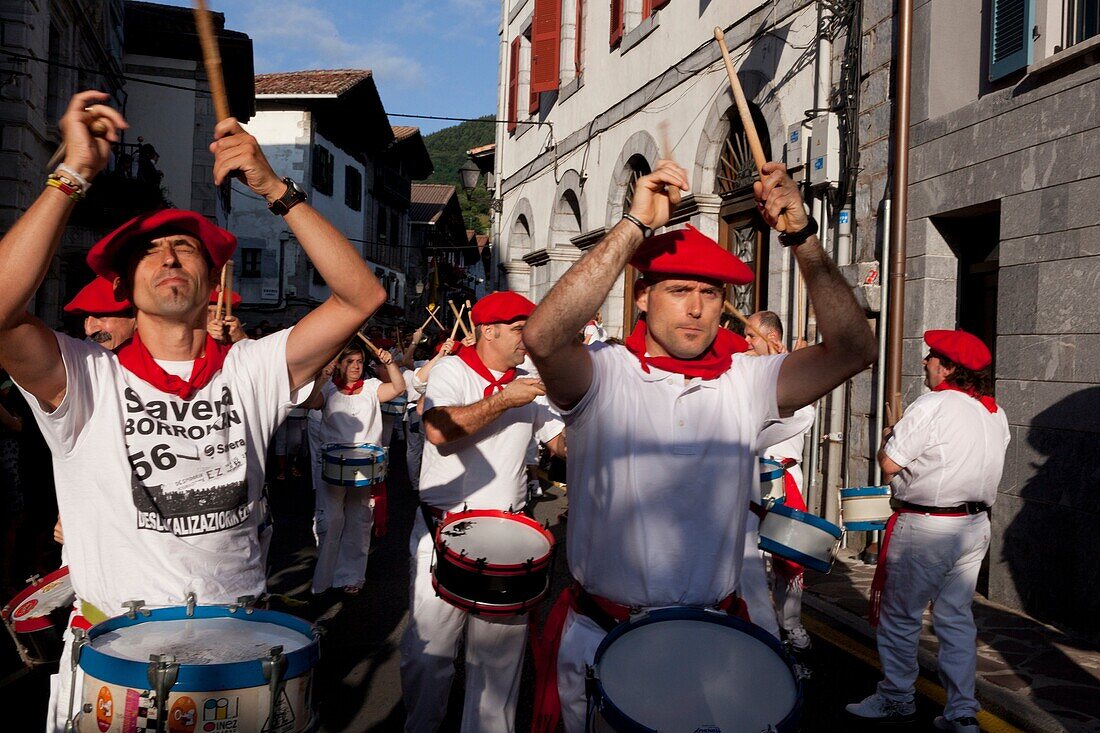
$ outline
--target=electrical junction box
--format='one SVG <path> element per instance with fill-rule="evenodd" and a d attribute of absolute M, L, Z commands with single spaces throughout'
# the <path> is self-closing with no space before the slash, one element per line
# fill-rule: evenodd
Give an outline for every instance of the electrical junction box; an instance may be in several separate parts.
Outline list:
<path fill-rule="evenodd" d="M 785 146 L 785 162 L 788 169 L 793 169 L 803 164 L 805 157 L 805 143 L 806 137 L 802 121 L 788 126 L 787 135 Z"/>
<path fill-rule="evenodd" d="M 834 186 L 839 182 L 841 174 L 840 165 L 840 145 L 839 122 L 836 114 L 828 113 L 814 118 L 811 122 L 811 132 L 809 150 L 810 183 L 814 186 L 830 185 Z"/>

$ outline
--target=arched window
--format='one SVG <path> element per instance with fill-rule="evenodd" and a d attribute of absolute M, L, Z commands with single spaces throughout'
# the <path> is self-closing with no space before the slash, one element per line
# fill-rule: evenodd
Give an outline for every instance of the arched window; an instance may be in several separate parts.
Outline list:
<path fill-rule="evenodd" d="M 567 245 L 572 246 L 570 240 L 581 233 L 582 229 L 580 203 L 576 193 L 568 188 L 560 197 L 554 209 L 552 223 L 552 242 L 554 246 Z"/>
<path fill-rule="evenodd" d="M 629 174 L 625 191 L 622 210 L 624 214 L 629 212 L 632 202 L 637 181 L 641 177 L 650 173 L 652 169 L 645 157 L 639 154 L 635 154 L 628 159 L 627 164 Z M 636 310 L 633 293 L 634 282 L 637 278 L 637 272 L 634 267 L 627 265 L 624 275 L 624 292 L 623 333 L 624 337 L 632 331 L 638 314 Z"/>
<path fill-rule="evenodd" d="M 510 241 L 510 246 L 512 259 L 518 259 L 531 250 L 531 243 L 530 226 L 525 214 L 519 214 L 513 224 Z"/>

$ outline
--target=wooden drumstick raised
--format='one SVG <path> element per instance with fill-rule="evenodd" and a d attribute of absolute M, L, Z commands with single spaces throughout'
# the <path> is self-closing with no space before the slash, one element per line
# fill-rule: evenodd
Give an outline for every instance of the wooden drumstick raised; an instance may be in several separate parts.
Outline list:
<path fill-rule="evenodd" d="M 216 118 L 219 122 L 231 116 L 224 83 L 220 54 L 215 36 L 210 14 L 206 7 L 205 0 L 194 0 L 194 17 L 202 51 L 204 64 L 211 90 L 215 111 Z"/>
<path fill-rule="evenodd" d="M 377 357 L 381 350 L 376 346 L 365 336 L 361 332 L 357 331 L 356 334 L 363 342 L 373 353 Z"/>
<path fill-rule="evenodd" d="M 448 329 L 435 317 L 435 310 L 438 310 L 438 305 L 434 310 L 430 307 L 427 308 L 429 315 L 429 319 L 434 322 L 439 327 L 441 331 L 445 333 Z"/>
<path fill-rule="evenodd" d="M 468 298 L 465 303 L 467 318 L 470 323 L 470 334 L 475 336 L 476 332 L 476 326 L 473 321 L 472 312 L 472 307 L 471 303 Z"/>
<path fill-rule="evenodd" d="M 63 160 L 67 150 L 66 142 L 62 142 L 48 161 L 46 167 L 48 171 L 52 173 Z M 107 124 L 104 120 L 96 118 L 89 125 L 89 129 L 91 136 L 99 138 L 105 138 L 109 129 Z"/>
<path fill-rule="evenodd" d="M 756 337 L 762 339 L 767 346 L 770 355 L 773 351 L 773 345 L 762 334 L 755 326 L 753 326 L 739 309 L 726 299 L 723 304 L 723 310 L 728 313 L 736 317 L 744 325 L 746 329 L 751 330 Z"/>
<path fill-rule="evenodd" d="M 224 319 L 232 318 L 233 271 L 233 260 L 228 260 L 223 267 L 223 291 L 225 298 L 225 310 Z"/>
<path fill-rule="evenodd" d="M 226 290 L 226 269 L 224 265 L 220 274 L 219 290 L 215 314 L 215 319 L 222 320 L 224 313 L 224 306 Z"/>
<path fill-rule="evenodd" d="M 718 43 L 729 79 L 736 106 L 744 128 L 752 156 L 759 176 L 766 161 L 761 143 L 744 94 L 724 40 L 724 34 L 721 28 L 715 26 L 714 37 Z"/>
<path fill-rule="evenodd" d="M 463 306 L 461 310 L 456 314 L 456 321 L 451 331 L 449 338 L 453 341 L 455 337 L 459 327 L 464 325 L 462 322 L 461 313 L 465 306 Z M 451 303 L 452 310 L 454 308 L 453 303 Z"/>
<path fill-rule="evenodd" d="M 462 317 L 462 315 L 466 308 L 465 303 L 461 309 L 456 308 L 452 300 L 447 302 L 455 316 L 457 323 L 461 328 L 465 337 L 469 337 L 472 335 L 470 331 L 467 327 Z M 452 333 L 452 339 L 453 337 L 453 332 Z"/>

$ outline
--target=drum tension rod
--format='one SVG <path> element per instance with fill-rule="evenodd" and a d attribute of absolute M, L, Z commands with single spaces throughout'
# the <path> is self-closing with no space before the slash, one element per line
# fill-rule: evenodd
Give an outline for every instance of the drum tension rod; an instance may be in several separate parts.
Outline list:
<path fill-rule="evenodd" d="M 172 654 L 150 654 L 150 660 L 147 670 L 147 675 L 151 688 L 156 692 L 156 709 L 157 713 L 156 730 L 161 733 L 167 730 L 168 697 L 171 689 L 177 681 L 179 670 L 179 665 Z"/>
<path fill-rule="evenodd" d="M 197 604 L 196 594 L 193 592 L 189 592 L 186 597 L 186 616 L 190 618 L 194 616 L 194 612 Z"/>
<path fill-rule="evenodd" d="M 264 731 L 274 731 L 278 723 L 277 713 L 280 695 L 284 686 L 283 678 L 288 666 L 288 659 L 283 653 L 283 649 L 281 645 L 270 647 L 269 658 L 261 660 L 264 677 L 269 681 L 270 695 L 270 702 L 268 719 L 262 727 Z"/>
<path fill-rule="evenodd" d="M 230 613 L 235 613 L 238 609 L 243 609 L 246 614 L 250 614 L 255 610 L 254 606 L 257 600 L 256 596 L 250 595 L 238 596 L 235 603 L 230 605 L 229 608 Z"/>
<path fill-rule="evenodd" d="M 150 616 L 150 611 L 145 608 L 145 600 L 131 600 L 123 603 L 123 607 L 129 609 L 126 613 L 127 618 L 133 620 L 137 618 L 138 613 L 144 616 Z"/>
<path fill-rule="evenodd" d="M 65 726 L 65 733 L 73 733 L 76 729 L 76 722 L 72 710 L 72 705 L 75 700 L 75 690 L 77 675 L 75 671 L 79 663 L 82 650 L 88 641 L 85 629 L 73 627 L 72 630 L 74 638 L 72 645 L 72 649 L 70 661 L 70 672 L 71 674 L 69 696 L 69 716 Z M 84 710 L 84 712 L 92 712 L 89 710 Z"/>

